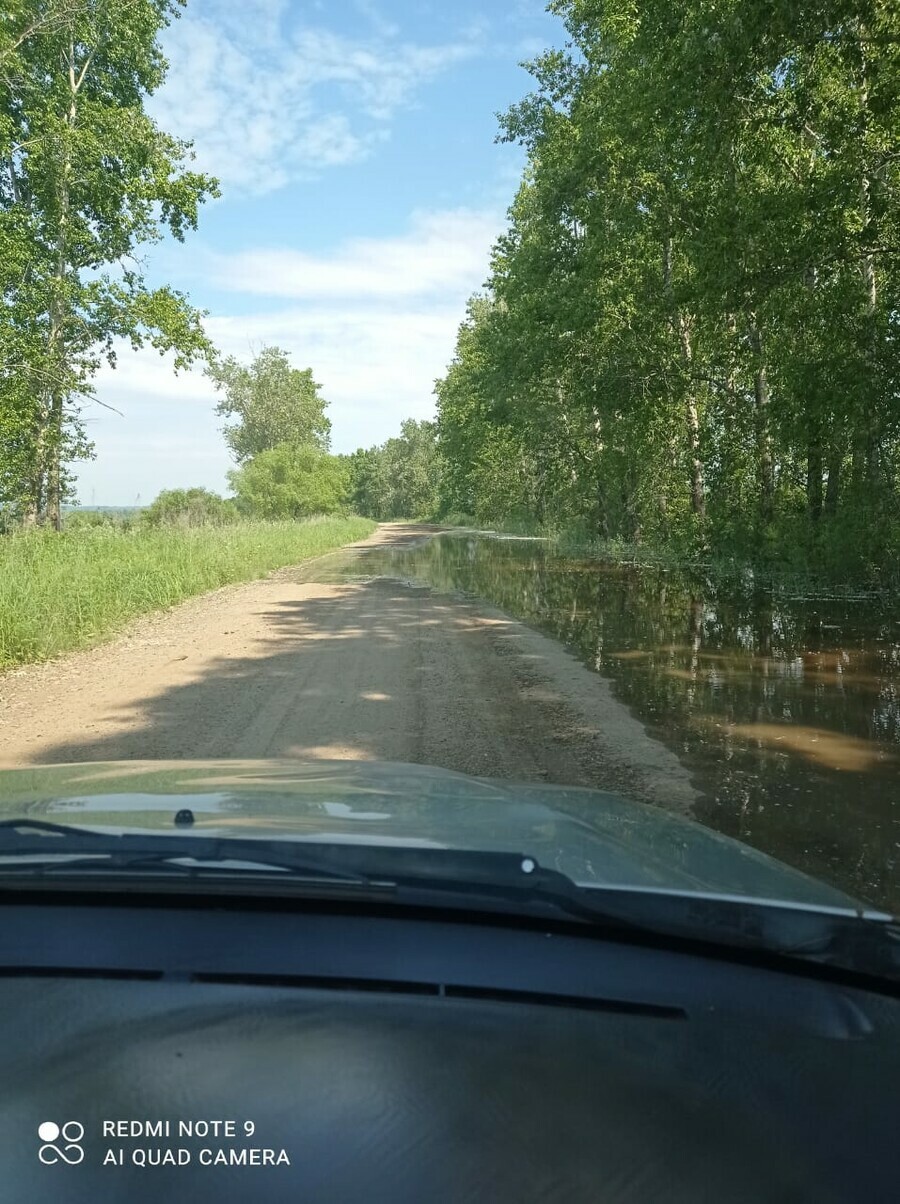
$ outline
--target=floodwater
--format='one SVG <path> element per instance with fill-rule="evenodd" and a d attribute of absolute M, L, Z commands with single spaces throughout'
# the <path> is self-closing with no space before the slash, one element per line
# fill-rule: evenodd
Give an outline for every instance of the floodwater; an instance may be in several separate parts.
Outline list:
<path fill-rule="evenodd" d="M 700 793 L 693 818 L 752 845 L 872 903 L 900 911 L 900 610 L 884 600 L 799 596 L 755 588 L 750 580 L 726 588 L 661 569 L 636 568 L 562 556 L 542 541 L 450 531 L 405 547 L 363 550 L 344 555 L 334 566 L 338 577 L 387 575 L 485 599 L 562 642 L 589 666 L 610 679 L 618 698 L 686 764 Z"/>

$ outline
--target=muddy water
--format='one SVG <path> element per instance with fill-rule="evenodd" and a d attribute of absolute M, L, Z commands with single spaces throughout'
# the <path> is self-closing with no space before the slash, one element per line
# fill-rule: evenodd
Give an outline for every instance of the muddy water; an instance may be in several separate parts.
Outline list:
<path fill-rule="evenodd" d="M 613 681 L 616 693 L 658 738 L 680 755 L 701 793 L 694 818 L 870 901 L 900 912 L 900 609 L 883 602 L 793 596 L 741 586 L 717 587 L 668 572 L 617 566 L 560 556 L 540 541 L 447 533 L 407 547 L 361 551 L 336 559 L 332 570 L 337 578 L 386 574 L 484 598 L 563 642 L 587 664 Z"/>

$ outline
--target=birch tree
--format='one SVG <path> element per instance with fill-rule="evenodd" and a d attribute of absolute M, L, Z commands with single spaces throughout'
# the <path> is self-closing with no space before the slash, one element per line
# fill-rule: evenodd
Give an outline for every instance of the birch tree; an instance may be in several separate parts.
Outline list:
<path fill-rule="evenodd" d="M 181 8 L 181 0 L 20 0 L 4 23 L 0 51 L 2 170 L 0 174 L 0 241 L 12 253 L 3 270 L 2 411 L 17 433 L 16 449 L 4 466 L 6 500 L 19 504 L 26 526 L 43 521 L 59 530 L 61 508 L 68 486 L 67 463 L 91 454 L 81 421 L 82 406 L 94 397 L 92 380 L 103 361 L 115 366 L 117 339 L 174 353 L 177 368 L 211 352 L 198 314 L 184 295 L 168 287 L 148 288 L 137 251 L 168 233 L 180 240 L 196 226 L 201 202 L 218 191 L 215 181 L 190 169 L 191 146 L 161 131 L 144 110 L 146 99 L 163 83 L 166 67 L 158 36 Z"/>
<path fill-rule="evenodd" d="M 501 138 L 520 142 L 529 157 L 525 177 L 509 212 L 509 229 L 496 243 L 487 294 L 473 303 L 447 374 L 436 386 L 447 507 L 468 506 L 485 519 L 513 511 L 597 534 L 773 556 L 789 552 L 869 571 L 900 553 L 900 14 L 893 0 L 821 0 L 797 6 L 762 0 L 556 0 L 550 6 L 566 25 L 567 45 L 529 63 L 535 89 L 501 118 Z"/>

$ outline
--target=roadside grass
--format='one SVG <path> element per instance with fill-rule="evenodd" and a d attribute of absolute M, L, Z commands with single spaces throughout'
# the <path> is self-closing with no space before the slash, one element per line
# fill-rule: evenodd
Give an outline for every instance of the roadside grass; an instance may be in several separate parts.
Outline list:
<path fill-rule="evenodd" d="M 368 536 L 377 523 L 357 516 L 329 516 L 297 521 L 240 523 L 226 526 L 139 528 L 100 527 L 60 533 L 28 532 L 0 537 L 0 669 L 49 659 L 74 649 L 94 644 L 116 633 L 133 617 L 161 609 L 223 585 L 262 577 L 271 570 L 306 560 Z"/>

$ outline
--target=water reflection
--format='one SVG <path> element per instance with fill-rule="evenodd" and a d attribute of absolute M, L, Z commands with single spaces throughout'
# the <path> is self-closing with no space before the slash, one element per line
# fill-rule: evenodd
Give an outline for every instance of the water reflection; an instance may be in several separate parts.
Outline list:
<path fill-rule="evenodd" d="M 563 641 L 587 664 L 610 678 L 619 697 L 685 761 L 702 792 L 696 818 L 865 898 L 900 911 L 900 884 L 896 868 L 900 845 L 900 623 L 894 610 L 875 602 L 774 596 L 751 586 L 719 588 L 658 569 L 639 569 L 561 557 L 541 541 L 500 540 L 466 533 L 449 533 L 406 548 L 361 550 L 332 561 L 332 577 L 388 575 L 487 600 Z"/>
<path fill-rule="evenodd" d="M 803 725 L 756 722 L 758 723 L 728 724 L 723 736 L 727 740 L 736 736 L 764 748 L 796 754 L 815 764 L 839 771 L 864 772 L 871 771 L 880 765 L 894 762 L 896 757 L 873 741 L 825 729 Z M 715 726 L 721 728 L 722 724 L 716 722 Z"/>

